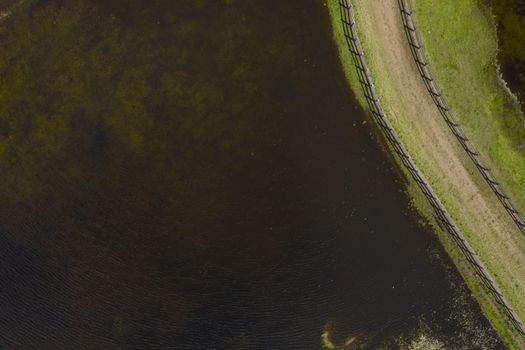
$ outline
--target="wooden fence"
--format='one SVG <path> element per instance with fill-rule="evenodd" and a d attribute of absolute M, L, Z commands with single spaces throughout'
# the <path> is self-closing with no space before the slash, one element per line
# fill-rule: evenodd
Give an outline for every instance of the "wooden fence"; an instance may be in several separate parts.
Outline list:
<path fill-rule="evenodd" d="M 426 57 L 410 4 L 408 0 L 398 0 L 400 10 L 404 28 L 409 46 L 420 74 L 430 94 L 440 113 L 448 125 L 483 177 L 511 217 L 523 235 L 525 235 L 525 222 L 518 211 L 512 203 L 509 197 L 495 178 L 488 167 L 485 165 L 480 156 L 461 128 L 458 122 L 454 119 L 450 110 L 431 72 L 430 66 Z"/>
<path fill-rule="evenodd" d="M 381 106 L 372 81 L 357 32 L 353 8 L 350 0 L 339 0 L 341 19 L 345 37 L 352 55 L 362 89 L 372 116 L 391 146 L 420 188 L 433 208 L 435 216 L 442 227 L 451 237 L 458 246 L 469 263 L 473 271 L 479 278 L 489 294 L 500 307 L 517 333 L 525 340 L 525 328 L 503 295 L 496 286 L 486 269 L 468 243 L 464 238 L 426 179 L 420 171 L 397 135 Z"/>

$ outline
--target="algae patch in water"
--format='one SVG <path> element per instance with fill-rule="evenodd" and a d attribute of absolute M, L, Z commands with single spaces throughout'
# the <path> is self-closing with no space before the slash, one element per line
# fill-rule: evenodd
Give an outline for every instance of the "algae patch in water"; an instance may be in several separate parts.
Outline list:
<path fill-rule="evenodd" d="M 2 50 L 0 61 L 0 168 L 3 174 L 0 194 L 4 203 L 27 202 L 79 187 L 117 189 L 121 186 L 148 186 L 169 188 L 179 201 L 193 201 L 197 193 L 205 193 L 240 161 L 250 156 L 248 139 L 271 140 L 271 124 L 262 119 L 249 118 L 251 112 L 268 102 L 267 86 L 255 86 L 254 70 L 244 69 L 248 65 L 254 65 L 253 55 L 235 55 L 244 50 L 259 50 L 260 60 L 272 61 L 273 54 L 281 44 L 259 48 L 247 39 L 254 35 L 249 24 L 236 16 L 237 10 L 217 9 L 225 21 L 235 22 L 236 26 L 224 26 L 211 30 L 203 26 L 213 4 L 202 0 L 175 6 L 169 1 L 150 1 L 146 7 L 139 1 L 102 1 L 69 0 L 65 1 L 26 1 L 3 25 L 0 31 Z M 286 60 L 286 52 L 279 57 Z"/>

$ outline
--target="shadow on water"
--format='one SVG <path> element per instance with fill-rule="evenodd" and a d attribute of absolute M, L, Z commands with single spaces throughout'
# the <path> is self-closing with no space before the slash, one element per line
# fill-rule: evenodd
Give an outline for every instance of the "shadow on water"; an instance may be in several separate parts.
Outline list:
<path fill-rule="evenodd" d="M 27 0 L 2 27 L 0 65 L 0 121 L 3 126 L 0 143 L 0 200 L 0 347 L 29 349 L 319 349 L 325 329 L 338 343 L 353 335 L 364 348 L 374 348 L 402 337 L 411 338 L 422 329 L 449 349 L 495 348 L 502 347 L 430 230 L 417 225 L 418 218 L 409 210 L 402 180 L 390 161 L 373 140 L 363 115 L 349 94 L 331 38 L 327 12 L 319 1 L 246 1 L 90 0 Z"/>

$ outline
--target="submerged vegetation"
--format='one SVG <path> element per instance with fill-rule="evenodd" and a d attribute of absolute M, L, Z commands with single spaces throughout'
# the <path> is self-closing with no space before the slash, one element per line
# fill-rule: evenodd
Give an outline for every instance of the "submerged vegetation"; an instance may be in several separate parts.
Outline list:
<path fill-rule="evenodd" d="M 49 330 L 52 334 L 40 348 L 58 348 L 57 339 L 79 342 L 90 348 L 110 348 L 95 336 L 115 321 L 116 339 L 155 328 L 146 347 L 165 342 L 190 319 L 188 315 L 206 288 L 223 288 L 210 280 L 200 284 L 191 279 L 216 263 L 215 277 L 234 273 L 227 267 L 221 270 L 220 239 L 227 229 L 217 229 L 217 219 L 234 211 L 236 200 L 254 183 L 266 188 L 256 167 L 247 167 L 281 141 L 275 114 L 282 113 L 276 81 L 283 81 L 291 87 L 311 85 L 312 75 L 304 71 L 300 74 L 288 68 L 304 60 L 304 51 L 292 42 L 299 31 L 297 20 L 288 23 L 290 35 L 280 35 L 283 26 L 253 2 L 239 2 L 234 6 L 202 0 L 183 1 L 174 6 L 173 0 L 131 1 L 81 0 L 25 0 L 0 26 L 0 171 L 1 229 L 10 239 L 53 261 L 40 263 L 53 274 L 56 265 L 83 280 L 58 279 L 50 284 L 52 289 L 68 290 L 53 306 L 50 315 L 75 309 L 75 321 L 58 319 L 70 328 L 63 329 L 50 322 L 27 324 L 29 318 L 3 310 L 3 317 L 17 321 L 17 330 L 9 330 L 11 339 L 24 341 L 34 326 L 34 339 Z M 128 341 L 130 347 L 145 348 L 139 335 Z M 228 262 L 239 267 L 242 254 L 233 254 Z M 230 240 L 244 240 L 244 230 L 242 235 L 227 231 Z M 279 252 L 265 247 L 265 241 L 257 244 L 262 251 Z M 164 325 L 145 318 L 157 314 Z M 24 271 L 16 289 L 26 286 Z M 246 221 L 260 214 L 254 211 L 245 214 Z M 22 303 L 30 303 L 34 298 L 20 297 Z M 253 17 L 248 22 L 240 13 Z M 103 335 L 111 338 L 111 329 Z M 38 294 L 47 297 L 45 289 Z M 171 296 L 161 300 L 162 293 Z"/>
<path fill-rule="evenodd" d="M 150 195 L 151 206 L 174 211 L 191 208 L 195 215 L 218 204 L 207 193 L 222 193 L 219 184 L 236 169 L 240 159 L 250 160 L 250 147 L 244 143 L 249 139 L 273 143 L 271 132 L 273 121 L 262 118 L 246 121 L 245 115 L 268 102 L 271 96 L 260 91 L 271 87 L 255 86 L 253 72 L 245 67 L 256 64 L 253 54 L 237 55 L 244 50 L 259 50 L 260 61 L 275 60 L 274 52 L 285 45 L 277 40 L 259 48 L 253 40 L 252 24 L 237 16 L 238 11 L 219 9 L 237 25 L 211 30 L 201 25 L 210 12 L 209 6 L 220 6 L 198 0 L 173 6 L 171 1 L 156 0 L 143 7 L 144 1 L 127 1 L 124 7 L 120 1 L 84 0 L 49 1 L 27 0 L 1 25 L 0 90 L 0 171 L 4 174 L 0 187 L 0 196 L 5 208 L 28 205 L 70 194 L 72 189 L 77 189 L 77 196 L 89 197 L 94 187 L 103 192 L 125 193 L 129 187 L 141 188 Z M 284 61 L 298 53 L 282 52 L 275 66 L 277 71 Z M 194 54 L 200 47 L 214 48 L 215 55 Z M 237 65 L 229 64 L 235 54 Z M 188 217 L 176 226 L 192 220 Z M 136 202 L 129 198 L 128 205 Z"/>
<path fill-rule="evenodd" d="M 3 288 L 2 315 L 1 329 L 9 329 L 9 342 L 31 341 L 42 349 L 61 347 L 71 348 L 168 348 L 174 344 L 184 348 L 203 342 L 202 348 L 244 348 L 261 341 L 267 346 L 276 334 L 285 343 L 306 339 L 305 328 L 318 329 L 318 323 L 328 312 L 347 310 L 348 292 L 333 281 L 343 280 L 352 292 L 360 280 L 348 278 L 348 268 L 374 287 L 366 289 L 353 317 L 375 331 L 374 314 L 386 315 L 380 336 L 389 338 L 388 327 L 396 334 L 415 322 L 397 310 L 446 318 L 441 324 L 470 332 L 464 339 L 476 338 L 470 327 L 449 318 L 457 310 L 480 311 L 471 304 L 452 305 L 439 263 L 427 265 L 425 248 L 432 244 L 400 210 L 407 203 L 396 187 L 388 163 L 376 149 L 365 126 L 339 123 L 346 118 L 362 118 L 345 99 L 345 82 L 329 68 L 338 66 L 327 36 L 313 23 L 319 2 L 313 1 L 308 6 L 276 1 L 194 0 L 174 4 L 174 0 L 25 0 L 1 26 L 0 85 L 0 201 L 0 225 L 3 233 L 22 247 L 11 254 L 16 277 L 5 277 L 17 288 Z M 373 254 L 349 254 L 347 238 L 358 241 L 349 247 L 366 247 L 388 261 L 381 261 Z M 398 235 L 379 236 L 383 225 L 400 227 Z M 353 216 L 355 208 L 382 216 L 372 224 L 371 215 Z M 395 209 L 391 219 L 370 189 L 376 189 L 382 205 Z M 402 283 L 394 289 L 391 282 L 400 272 Z M 367 339 L 345 339 L 350 345 Z M 318 341 L 314 331 L 307 341 Z M 492 339 L 490 329 L 482 333 Z M 386 171 L 384 179 L 376 171 Z"/>

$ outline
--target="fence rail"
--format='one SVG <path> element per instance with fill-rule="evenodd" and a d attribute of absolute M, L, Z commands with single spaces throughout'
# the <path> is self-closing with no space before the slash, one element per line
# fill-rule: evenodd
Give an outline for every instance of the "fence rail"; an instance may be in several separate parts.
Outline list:
<path fill-rule="evenodd" d="M 409 0 L 398 0 L 399 7 L 408 43 L 419 72 L 430 94 L 440 113 L 457 139 L 469 156 L 483 177 L 511 217 L 523 235 L 525 235 L 525 222 L 507 194 L 491 172 L 489 167 L 485 165 L 481 158 L 479 153 L 474 147 L 461 128 L 458 122 L 454 119 L 437 83 L 432 74 L 429 63 L 426 57 Z"/>
<path fill-rule="evenodd" d="M 361 86 L 369 108 L 374 119 L 390 144 L 420 188 L 432 206 L 435 216 L 440 224 L 458 246 L 475 273 L 498 305 L 505 314 L 517 333 L 525 340 L 525 328 L 502 294 L 496 286 L 487 270 L 481 262 L 474 251 L 463 237 L 455 224 L 424 176 L 420 171 L 397 135 L 381 106 L 372 81 L 357 32 L 353 8 L 350 0 L 339 0 L 341 19 L 346 40 L 351 53 Z"/>

